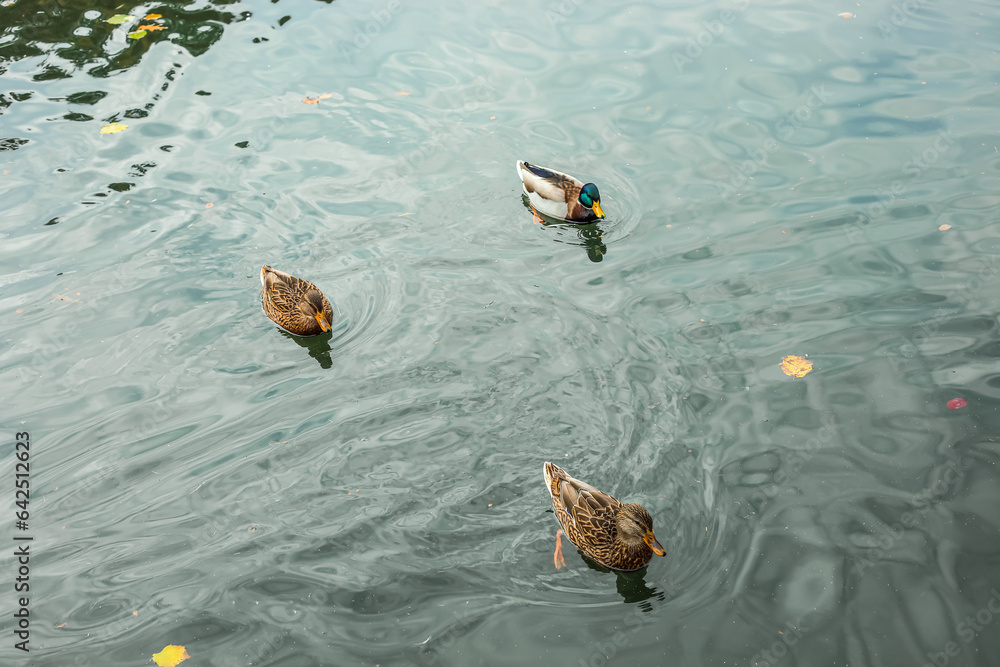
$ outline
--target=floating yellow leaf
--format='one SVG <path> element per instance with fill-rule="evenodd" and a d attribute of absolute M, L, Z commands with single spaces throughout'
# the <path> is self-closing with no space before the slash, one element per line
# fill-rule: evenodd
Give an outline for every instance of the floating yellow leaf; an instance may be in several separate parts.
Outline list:
<path fill-rule="evenodd" d="M 135 30 L 137 31 L 130 32 L 127 36 L 132 39 L 140 39 L 147 34 L 146 30 Z"/>
<path fill-rule="evenodd" d="M 190 657 L 185 648 L 179 645 L 168 645 L 159 653 L 153 655 L 152 658 L 159 667 L 174 667 Z"/>
<path fill-rule="evenodd" d="M 154 24 L 146 24 L 138 26 L 138 30 L 153 31 L 166 29 L 167 27 Z"/>
<path fill-rule="evenodd" d="M 127 22 L 132 20 L 134 18 L 130 15 L 126 14 L 118 14 L 111 17 L 106 20 L 107 23 L 115 25 L 119 25 Z"/>
<path fill-rule="evenodd" d="M 128 127 L 126 124 L 115 122 L 102 126 L 101 131 L 100 131 L 102 135 L 107 134 L 112 134 L 120 132 L 124 130 Z"/>
<path fill-rule="evenodd" d="M 145 15 L 144 20 L 153 20 L 157 19 L 162 18 L 162 15 L 158 14 L 150 13 L 150 14 Z"/>
<path fill-rule="evenodd" d="M 782 361 L 780 366 L 783 372 L 788 375 L 797 378 L 803 377 L 811 371 L 813 367 L 813 363 L 801 356 L 787 356 Z"/>

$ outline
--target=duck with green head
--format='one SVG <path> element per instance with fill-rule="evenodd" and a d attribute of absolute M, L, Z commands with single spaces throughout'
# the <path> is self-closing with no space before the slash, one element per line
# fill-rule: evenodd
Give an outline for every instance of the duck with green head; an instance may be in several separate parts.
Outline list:
<path fill-rule="evenodd" d="M 583 183 L 570 175 L 518 160 L 516 164 L 518 174 L 522 182 L 523 190 L 533 210 L 546 216 L 578 224 L 587 224 L 606 218 L 601 206 L 600 192 L 594 183 Z"/>

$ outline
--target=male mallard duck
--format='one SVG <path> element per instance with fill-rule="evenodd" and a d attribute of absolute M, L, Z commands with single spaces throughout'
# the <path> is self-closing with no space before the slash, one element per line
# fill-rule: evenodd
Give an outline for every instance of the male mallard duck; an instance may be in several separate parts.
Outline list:
<path fill-rule="evenodd" d="M 260 276 L 263 287 L 262 294 L 262 308 L 266 315 L 277 324 L 291 333 L 301 336 L 313 336 L 331 330 L 332 307 L 324 295 L 310 282 L 274 269 L 267 265 L 262 265 Z"/>
<path fill-rule="evenodd" d="M 543 473 L 557 518 L 570 541 L 590 558 L 609 568 L 626 571 L 636 570 L 645 566 L 653 554 L 664 556 L 666 551 L 655 538 L 650 514 L 643 506 L 633 503 L 625 504 L 590 485 L 575 479 L 553 463 L 544 462 Z M 557 569 L 566 564 L 561 554 L 560 529 L 557 533 L 557 544 L 554 558 Z"/>
<path fill-rule="evenodd" d="M 522 161 L 517 161 L 517 172 L 522 182 L 524 194 L 528 197 L 531 206 L 538 212 L 548 216 L 579 224 L 590 223 L 605 217 L 600 204 L 600 196 L 597 186 L 592 183 L 584 184 L 576 178 L 563 173 L 541 167 Z"/>

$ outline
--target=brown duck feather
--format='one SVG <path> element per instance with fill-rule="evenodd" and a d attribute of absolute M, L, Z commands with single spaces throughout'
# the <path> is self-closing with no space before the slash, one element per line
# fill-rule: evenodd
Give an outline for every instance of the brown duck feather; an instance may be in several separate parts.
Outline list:
<path fill-rule="evenodd" d="M 333 312 L 330 303 L 318 288 L 310 282 L 287 273 L 276 270 L 267 265 L 263 265 L 260 276 L 262 284 L 262 307 L 265 314 L 274 322 L 291 333 L 301 336 L 313 336 L 330 330 Z"/>
<path fill-rule="evenodd" d="M 655 538 L 649 513 L 640 505 L 632 503 L 626 504 L 588 484 L 572 477 L 556 465 L 546 461 L 542 470 L 557 519 L 571 542 L 590 558 L 609 568 L 626 571 L 636 570 L 645 566 L 654 553 L 665 556 L 665 551 Z"/>

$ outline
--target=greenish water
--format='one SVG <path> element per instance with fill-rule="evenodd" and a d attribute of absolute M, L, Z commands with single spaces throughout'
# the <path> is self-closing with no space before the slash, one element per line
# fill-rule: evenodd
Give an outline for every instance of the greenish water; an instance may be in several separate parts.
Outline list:
<path fill-rule="evenodd" d="M 445 665 L 995 665 L 1000 658 L 1000 489 L 998 483 L 1000 177 L 997 129 L 1000 6 L 986 2 L 722 2 L 718 3 L 290 1 L 125 5 L 17 0 L 0 5 L 0 358 L 4 473 L 3 664 L 111 667 L 144 664 L 167 644 L 186 645 L 192 666 Z M 553 568 L 555 522 L 541 480 L 544 460 L 650 511 L 667 554 L 636 574 L 604 573 L 567 548 L 567 569 Z M 608 221 L 585 228 L 536 225 L 521 202 L 517 158 L 562 170 L 599 184 Z M 258 270 L 265 263 L 314 281 L 335 304 L 333 336 L 299 340 L 282 333 L 260 311 Z M 31 432 L 31 653 L 12 649 L 14 433 Z M 164 28 L 130 40 L 140 21 L 111 26 L 105 18 L 160 13 Z M 801 380 L 784 376 L 778 365 L 786 355 L 808 355 L 815 368 Z M 129 125 L 121 134 L 100 135 L 110 121 Z"/>

